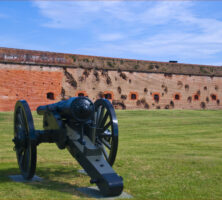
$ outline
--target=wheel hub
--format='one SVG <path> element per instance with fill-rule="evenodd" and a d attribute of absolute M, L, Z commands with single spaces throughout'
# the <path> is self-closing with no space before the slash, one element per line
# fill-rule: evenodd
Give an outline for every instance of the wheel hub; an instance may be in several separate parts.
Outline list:
<path fill-rule="evenodd" d="M 21 152 L 22 151 L 26 149 L 27 147 L 27 138 L 24 132 L 19 132 L 18 135 L 18 137 L 16 137 L 13 139 L 14 145 L 15 143 L 14 149 Z"/>

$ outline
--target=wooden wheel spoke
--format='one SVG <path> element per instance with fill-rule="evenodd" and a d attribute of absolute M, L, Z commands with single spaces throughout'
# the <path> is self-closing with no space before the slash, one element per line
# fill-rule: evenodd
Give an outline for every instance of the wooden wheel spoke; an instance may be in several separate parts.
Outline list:
<path fill-rule="evenodd" d="M 102 106 L 100 114 L 98 121 L 98 127 L 100 127 L 100 125 L 102 122 L 104 116 L 105 108 L 106 107 Z"/>
<path fill-rule="evenodd" d="M 25 166 L 25 167 L 26 172 L 29 168 L 30 166 L 29 162 L 30 164 L 30 154 L 29 149 L 26 149 L 25 153 L 26 153 L 24 162 Z"/>
<path fill-rule="evenodd" d="M 109 123 L 105 125 L 104 129 L 103 127 L 103 132 L 107 130 L 112 124 L 110 120 Z"/>
<path fill-rule="evenodd" d="M 19 127 L 20 132 L 25 132 L 25 130 L 24 125 L 25 125 L 22 113 L 19 113 L 18 116 L 18 121 L 21 123 L 17 124 L 18 129 Z"/>
<path fill-rule="evenodd" d="M 24 164 L 24 160 L 25 152 L 22 152 L 20 156 L 19 157 L 19 163 L 20 167 L 22 167 L 23 169 Z"/>
<path fill-rule="evenodd" d="M 23 127 L 19 126 L 19 124 L 16 124 L 15 129 L 19 137 L 20 135 L 21 131 L 22 133 L 22 128 Z"/>
<path fill-rule="evenodd" d="M 102 144 L 104 144 L 110 151 L 111 149 L 111 145 L 104 139 L 101 140 Z"/>
<path fill-rule="evenodd" d="M 23 163 L 24 171 L 27 171 L 28 166 L 27 165 L 27 149 L 24 154 Z"/>
<path fill-rule="evenodd" d="M 98 107 L 96 114 L 96 123 L 98 126 L 98 123 L 101 111 L 101 107 L 102 106 Z"/>
<path fill-rule="evenodd" d="M 21 116 L 20 112 L 17 116 L 17 122 L 16 126 L 21 129 L 22 127 L 23 122 Z"/>
<path fill-rule="evenodd" d="M 24 122 L 22 113 L 21 112 L 18 114 L 19 122 L 20 120 L 20 125 L 24 125 Z"/>
<path fill-rule="evenodd" d="M 107 110 L 106 114 L 105 114 L 103 119 L 102 120 L 101 124 L 99 124 L 99 127 L 103 128 L 107 120 L 109 115 L 108 111 Z"/>
<path fill-rule="evenodd" d="M 106 151 L 104 146 L 102 144 L 101 147 L 103 153 L 106 160 L 108 160 L 108 155 Z"/>

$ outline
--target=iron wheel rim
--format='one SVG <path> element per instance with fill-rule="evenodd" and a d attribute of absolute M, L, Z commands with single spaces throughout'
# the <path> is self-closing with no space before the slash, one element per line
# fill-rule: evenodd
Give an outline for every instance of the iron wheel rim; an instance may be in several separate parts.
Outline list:
<path fill-rule="evenodd" d="M 98 145 L 101 149 L 105 158 L 111 166 L 114 164 L 116 158 L 118 147 L 118 122 L 116 116 L 115 111 L 112 105 L 109 100 L 105 99 L 100 99 L 95 102 L 95 114 L 94 118 L 96 126 L 96 145 Z"/>
<path fill-rule="evenodd" d="M 32 178 L 34 176 L 36 168 L 36 158 L 37 152 L 36 148 L 35 133 L 34 125 L 32 116 L 31 111 L 28 104 L 25 100 L 21 100 L 16 103 L 15 107 L 14 118 L 14 138 L 16 155 L 18 164 L 23 178 L 27 180 Z"/>

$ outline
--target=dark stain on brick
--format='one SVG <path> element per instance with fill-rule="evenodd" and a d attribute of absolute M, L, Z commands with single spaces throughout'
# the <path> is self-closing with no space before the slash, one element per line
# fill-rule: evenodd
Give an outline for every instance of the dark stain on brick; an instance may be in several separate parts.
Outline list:
<path fill-rule="evenodd" d="M 80 83 L 81 82 L 85 80 L 83 76 L 82 76 L 80 77 L 79 78 Z"/>
<path fill-rule="evenodd" d="M 142 98 L 141 100 L 141 104 L 143 104 L 143 106 L 146 102 L 145 98 Z"/>
<path fill-rule="evenodd" d="M 120 86 L 119 85 L 117 89 L 119 94 L 121 94 L 122 91 Z"/>
<path fill-rule="evenodd" d="M 144 106 L 145 109 L 149 109 L 149 104 L 147 103 L 145 103 Z"/>
<path fill-rule="evenodd" d="M 166 104 L 165 109 L 169 109 L 169 105 L 167 105 Z"/>
<path fill-rule="evenodd" d="M 126 106 L 123 101 L 115 100 L 114 101 L 113 99 L 112 104 L 115 108 L 119 108 L 119 107 L 123 110 L 127 109 L 126 108 Z"/>
<path fill-rule="evenodd" d="M 191 103 L 192 101 L 192 97 L 190 95 L 187 99 L 188 103 Z"/>
<path fill-rule="evenodd" d="M 106 81 L 107 85 L 111 85 L 112 83 L 111 79 L 108 75 L 106 78 Z"/>
<path fill-rule="evenodd" d="M 170 73 L 164 73 L 164 76 L 168 78 L 172 78 L 172 74 Z"/>
<path fill-rule="evenodd" d="M 94 70 L 93 73 L 94 77 L 95 75 L 96 81 L 100 82 L 98 81 L 100 81 L 99 74 L 97 70 Z"/>
<path fill-rule="evenodd" d="M 69 83 L 72 87 L 76 89 L 77 87 L 77 82 L 74 78 L 71 73 L 69 73 L 65 68 L 64 70 L 64 74 L 66 78 L 66 82 Z"/>
<path fill-rule="evenodd" d="M 137 100 L 137 103 L 136 101 L 137 106 L 140 106 L 141 104 L 141 100 Z"/>
<path fill-rule="evenodd" d="M 185 90 L 188 91 L 189 89 L 189 85 L 187 84 L 185 84 Z"/>
<path fill-rule="evenodd" d="M 121 95 L 121 99 L 126 100 L 127 99 L 127 95 Z"/>
<path fill-rule="evenodd" d="M 65 90 L 62 86 L 61 91 L 61 97 L 63 101 L 65 98 Z"/>
<path fill-rule="evenodd" d="M 89 69 L 85 69 L 83 73 L 83 77 L 84 75 L 86 79 L 90 74 L 90 70 Z"/>
<path fill-rule="evenodd" d="M 201 108 L 204 109 L 206 108 L 206 106 L 205 102 L 201 102 L 200 105 Z"/>
<path fill-rule="evenodd" d="M 174 103 L 171 99 L 170 103 L 170 107 L 174 108 Z"/>
<path fill-rule="evenodd" d="M 120 73 L 120 77 L 125 80 L 127 80 L 127 77 L 125 73 L 121 72 Z"/>
<path fill-rule="evenodd" d="M 181 87 L 182 89 L 183 85 L 182 81 L 178 81 L 177 83 L 177 87 L 178 85 L 180 89 Z"/>

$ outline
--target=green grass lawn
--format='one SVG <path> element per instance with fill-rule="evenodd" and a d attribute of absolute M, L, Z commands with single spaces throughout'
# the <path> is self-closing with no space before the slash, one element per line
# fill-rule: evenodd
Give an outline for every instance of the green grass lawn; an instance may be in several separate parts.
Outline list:
<path fill-rule="evenodd" d="M 119 122 L 119 148 L 116 162 L 114 168 L 124 179 L 124 190 L 138 199 L 222 199 L 222 111 L 191 111 L 169 110 L 157 110 L 153 111 L 117 111 L 117 115 Z M 69 154 L 67 150 L 59 150 L 55 144 L 42 144 L 38 147 L 37 170 L 36 174 L 45 180 L 39 183 L 20 183 L 12 182 L 7 176 L 19 173 L 12 141 L 13 134 L 13 119 L 12 112 L 6 113 L 0 113 L 0 199 L 71 199 L 88 198 L 76 190 L 76 188 L 90 186 L 88 177 L 77 172 L 81 167 Z M 42 124 L 42 119 L 34 113 L 34 119 L 36 128 L 41 128 Z"/>

